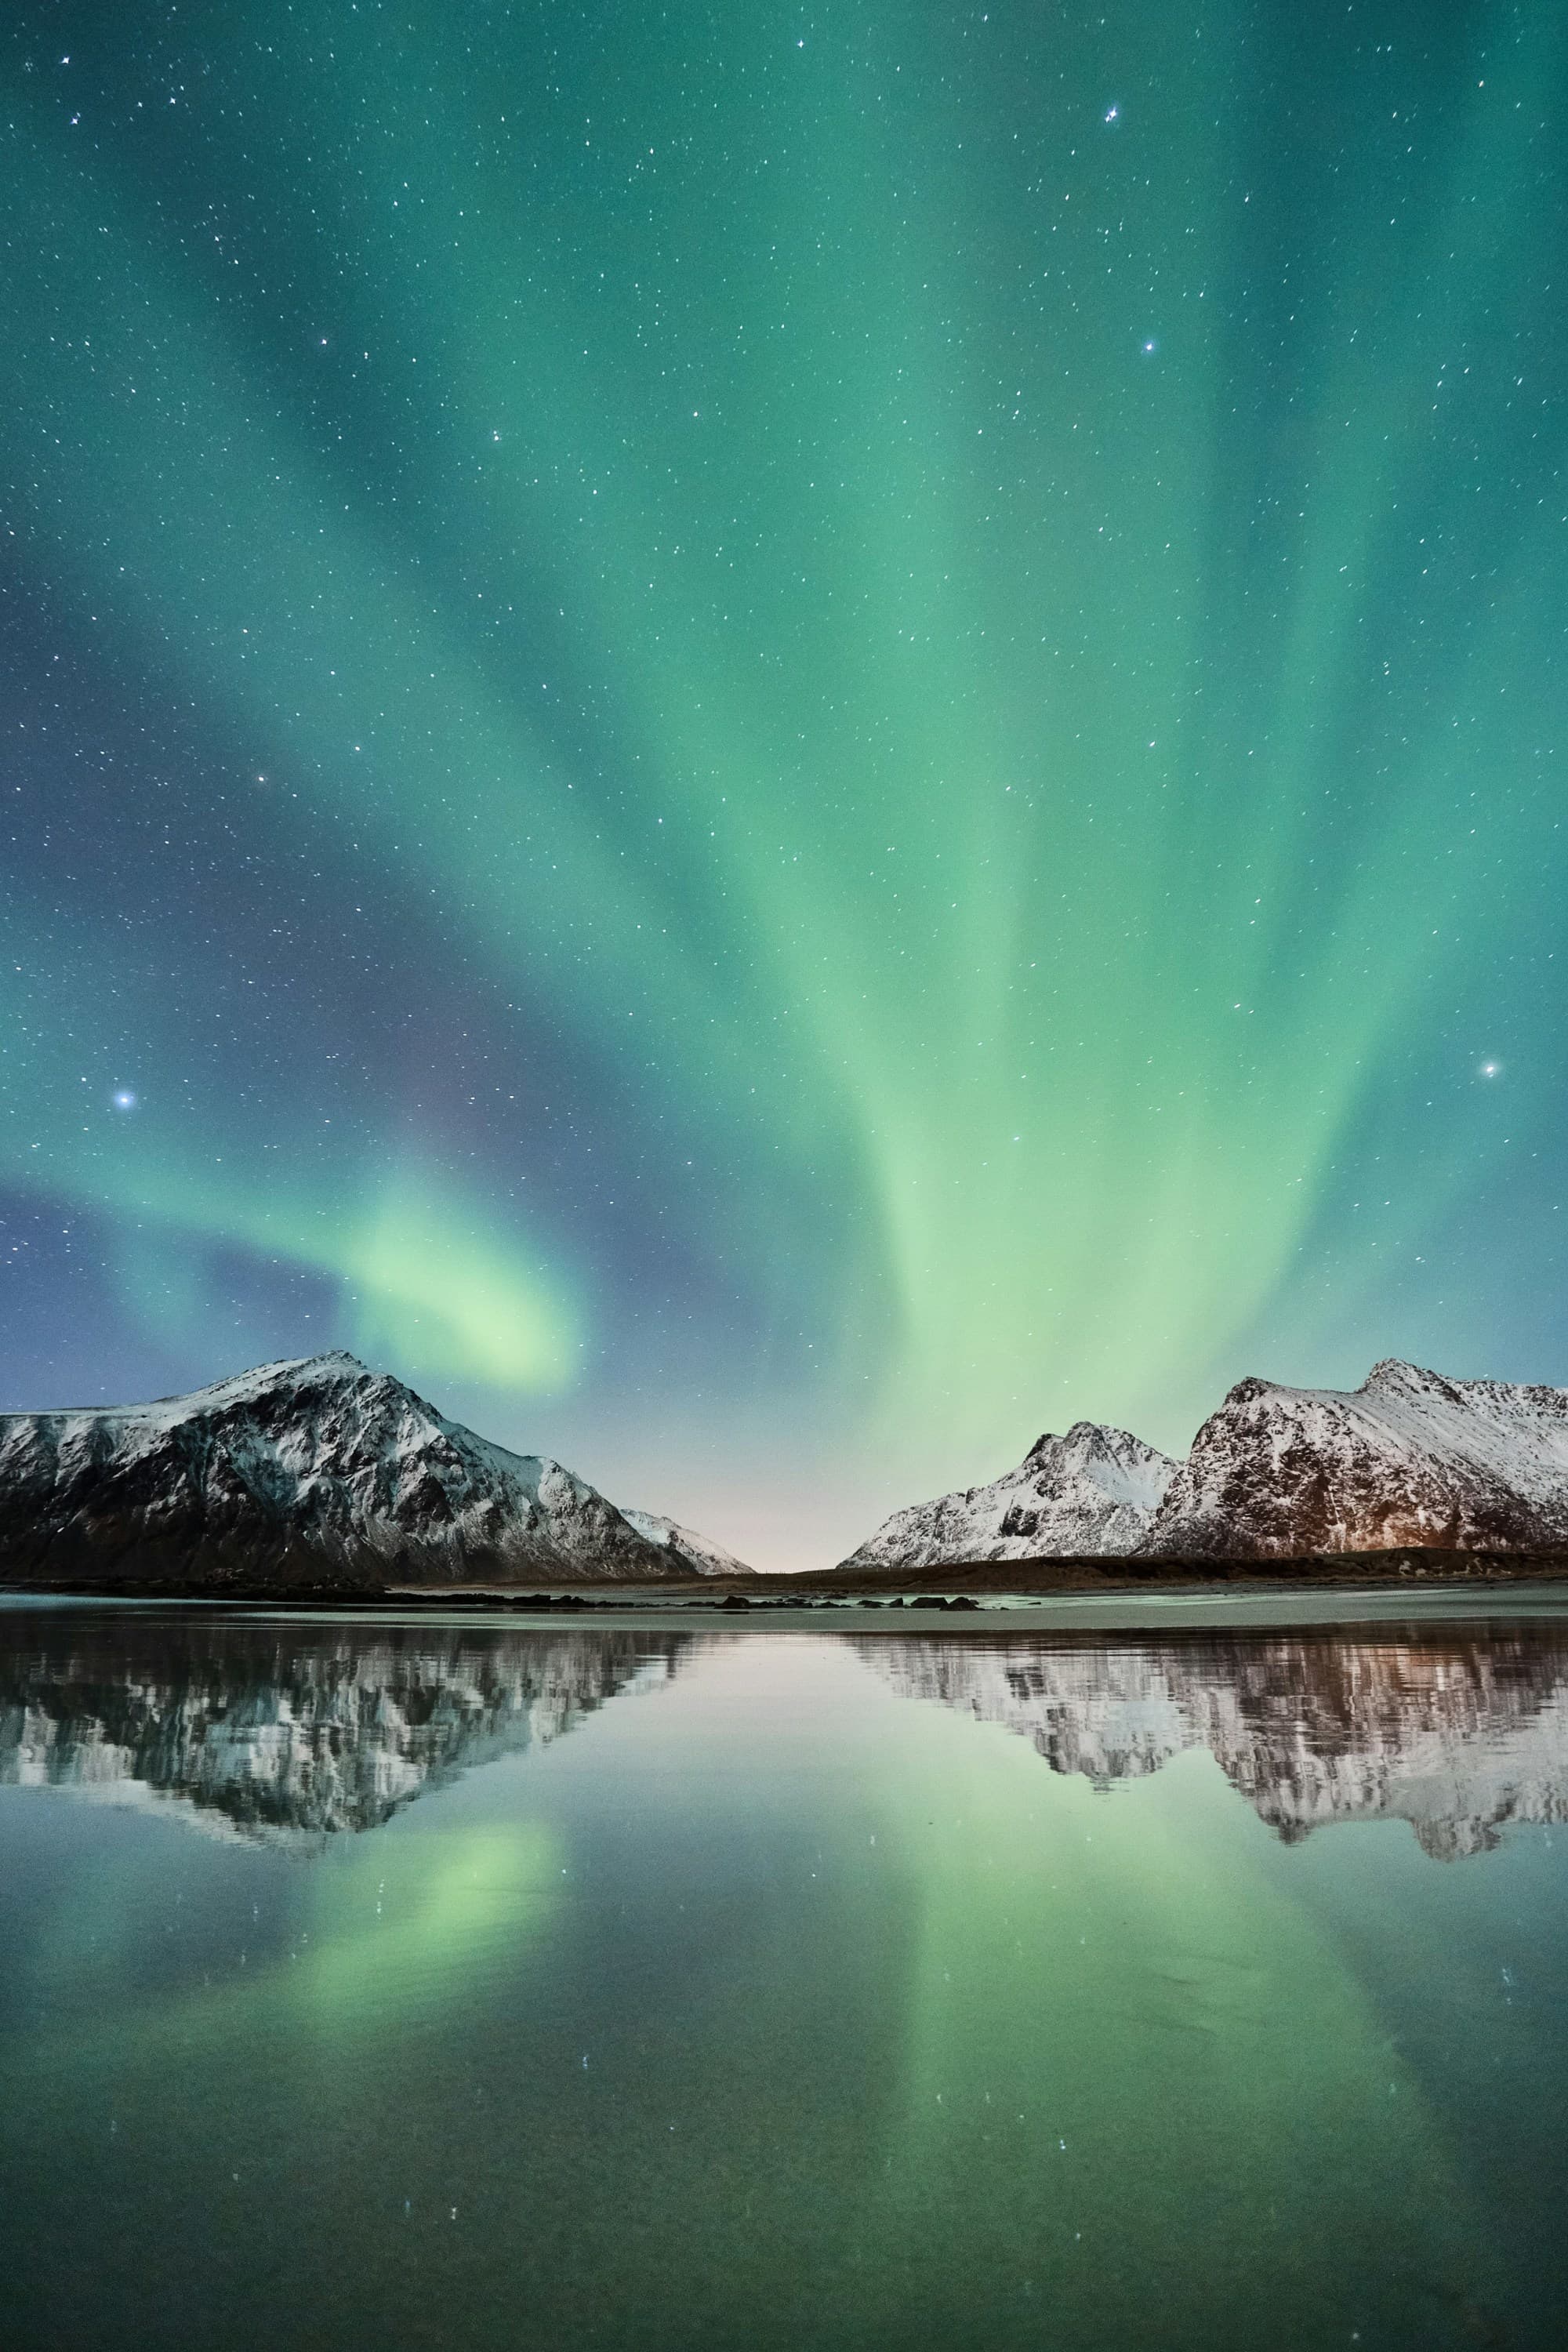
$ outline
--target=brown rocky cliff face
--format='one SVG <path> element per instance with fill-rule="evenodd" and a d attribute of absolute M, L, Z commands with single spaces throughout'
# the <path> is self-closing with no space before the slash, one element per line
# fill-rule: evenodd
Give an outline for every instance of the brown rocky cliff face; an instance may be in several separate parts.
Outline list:
<path fill-rule="evenodd" d="M 1201 1429 L 1169 1487 L 1140 1549 L 1152 1558 L 1237 1559 L 1400 1549 L 1552 1551 L 1568 1544 L 1568 1391 L 1482 1381 L 1457 1381 L 1392 1360 L 1377 1366 L 1359 1391 L 1290 1390 L 1251 1379 L 1239 1383 Z"/>

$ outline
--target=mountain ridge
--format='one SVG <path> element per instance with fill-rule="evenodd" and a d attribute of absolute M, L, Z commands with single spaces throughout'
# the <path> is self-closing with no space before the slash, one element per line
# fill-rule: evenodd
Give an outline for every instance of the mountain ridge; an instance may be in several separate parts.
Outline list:
<path fill-rule="evenodd" d="M 1179 1463 L 1121 1429 L 1080 1421 L 1062 1437 L 1043 1436 L 1017 1468 L 993 1481 L 894 1512 L 835 1572 L 907 1571 L 1032 1559 L 1124 1559 L 1138 1567 L 1256 1562 L 1405 1551 L 1549 1555 L 1568 1549 L 1568 1389 L 1484 1380 L 1458 1381 L 1395 1358 L 1384 1358 L 1356 1391 L 1296 1388 L 1250 1376 L 1234 1384 Z"/>

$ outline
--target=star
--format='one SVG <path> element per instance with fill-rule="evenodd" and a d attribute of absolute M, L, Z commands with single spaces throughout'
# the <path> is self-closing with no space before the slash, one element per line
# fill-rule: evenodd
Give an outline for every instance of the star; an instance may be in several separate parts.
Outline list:
<path fill-rule="evenodd" d="M 121 1088 L 115 1091 L 111 1098 L 113 1107 L 123 1112 L 131 1111 L 137 1107 L 137 1097 L 134 1092 L 128 1088 Z"/>

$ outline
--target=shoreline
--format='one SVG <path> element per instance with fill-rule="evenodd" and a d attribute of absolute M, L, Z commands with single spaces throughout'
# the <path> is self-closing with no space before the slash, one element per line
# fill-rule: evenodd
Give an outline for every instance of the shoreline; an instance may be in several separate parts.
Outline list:
<path fill-rule="evenodd" d="M 1118 1608 L 1172 1597 L 1202 1601 L 1415 1595 L 1476 1599 L 1552 1585 L 1568 1588 L 1568 1556 L 1413 1550 L 1319 1555 L 1265 1561 L 1129 1560 L 1126 1557 L 973 1562 L 851 1578 L 839 1570 L 730 1577 L 537 1584 L 474 1577 L 457 1583 L 403 1583 L 395 1579 L 223 1577 L 5 1577 L 0 1559 L 0 1603 L 115 1601 L 256 1610 L 391 1610 L 402 1614 L 542 1614 L 698 1609 L 731 1617 L 850 1609 L 969 1614 L 990 1603 L 1010 1606 L 1100 1601 Z"/>

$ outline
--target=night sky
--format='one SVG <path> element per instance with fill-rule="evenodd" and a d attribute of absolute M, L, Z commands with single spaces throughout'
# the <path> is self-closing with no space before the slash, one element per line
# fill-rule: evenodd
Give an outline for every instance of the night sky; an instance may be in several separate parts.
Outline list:
<path fill-rule="evenodd" d="M 289 0 L 23 5 L 0 26 L 0 1405 L 111 1402 L 196 1385 L 256 1360 L 345 1345 L 501 1441 L 557 1454 L 618 1500 L 671 1512 L 766 1566 L 837 1558 L 894 1505 L 1000 1473 L 1047 1426 L 1109 1418 L 1173 1449 L 1242 1373 L 1350 1385 L 1389 1353 L 1458 1373 L 1566 1381 L 1568 719 L 1568 10 L 1438 0 L 841 5 Z"/>

